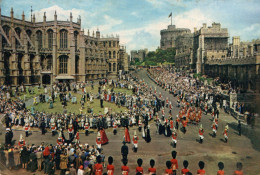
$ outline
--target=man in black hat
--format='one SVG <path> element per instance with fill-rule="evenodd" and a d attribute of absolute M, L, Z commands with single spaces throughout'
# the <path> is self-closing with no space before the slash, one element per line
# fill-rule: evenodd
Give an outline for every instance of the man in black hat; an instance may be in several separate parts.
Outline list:
<path fill-rule="evenodd" d="M 128 150 L 128 146 L 127 146 L 125 141 L 123 141 L 123 146 L 121 148 L 122 160 L 126 159 L 127 161 Z"/>

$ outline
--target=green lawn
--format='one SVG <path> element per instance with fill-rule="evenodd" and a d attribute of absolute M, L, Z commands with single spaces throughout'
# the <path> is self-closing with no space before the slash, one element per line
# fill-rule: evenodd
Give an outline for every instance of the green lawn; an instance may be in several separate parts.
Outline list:
<path fill-rule="evenodd" d="M 20 99 L 24 100 L 24 97 L 26 101 L 27 100 L 33 98 L 34 96 L 38 96 L 42 93 L 44 93 L 44 88 L 39 88 L 38 90 L 38 87 L 33 87 L 34 91 L 34 93 L 29 93 L 28 91 L 28 87 L 26 87 L 26 92 L 20 93 L 19 92 L 19 96 L 16 96 L 16 98 L 20 98 Z M 13 93 L 14 95 L 14 91 L 13 89 Z"/>
<path fill-rule="evenodd" d="M 55 103 L 53 104 L 54 108 L 50 109 L 49 107 L 49 103 L 39 103 L 39 104 L 34 106 L 34 107 L 36 111 L 52 113 L 62 113 L 63 111 L 63 109 L 61 103 L 60 104 L 58 97 L 56 100 L 55 98 Z M 73 93 L 71 94 L 77 97 L 77 104 L 73 104 L 70 102 L 68 102 L 66 107 L 67 111 L 72 113 L 79 114 L 80 112 L 81 105 L 80 103 L 81 95 L 76 93 Z M 103 113 L 105 108 L 101 108 L 100 106 L 100 102 L 98 99 L 94 99 L 94 101 L 91 105 L 89 101 L 86 103 L 85 104 L 83 111 L 83 113 L 87 112 L 87 106 L 90 106 L 88 107 L 93 108 L 94 113 L 97 114 L 98 114 L 100 110 L 102 114 Z M 113 103 L 108 102 L 104 101 L 104 107 L 112 108 L 111 109 L 112 112 L 117 112 L 124 111 L 128 108 L 122 107 L 120 107 L 120 108 Z M 31 109 L 31 106 L 29 106 L 28 109 Z"/>
<path fill-rule="evenodd" d="M 117 92 L 126 93 L 128 95 L 132 95 L 133 94 L 132 90 L 129 90 L 125 88 L 114 88 L 114 92 L 115 92 L 119 93 Z M 94 86 L 94 90 L 92 90 L 90 86 L 87 86 L 87 92 L 92 92 L 94 94 L 98 94 L 98 86 Z M 112 88 L 108 86 L 106 86 L 106 89 L 110 89 L 111 91 Z"/>

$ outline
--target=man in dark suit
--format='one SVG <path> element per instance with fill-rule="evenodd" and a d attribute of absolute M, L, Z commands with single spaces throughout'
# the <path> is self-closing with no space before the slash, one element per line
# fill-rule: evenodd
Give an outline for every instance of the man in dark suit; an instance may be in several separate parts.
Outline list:
<path fill-rule="evenodd" d="M 125 141 L 124 140 L 123 145 L 121 148 L 122 160 L 126 159 L 127 161 L 128 150 L 128 146 L 127 146 Z"/>

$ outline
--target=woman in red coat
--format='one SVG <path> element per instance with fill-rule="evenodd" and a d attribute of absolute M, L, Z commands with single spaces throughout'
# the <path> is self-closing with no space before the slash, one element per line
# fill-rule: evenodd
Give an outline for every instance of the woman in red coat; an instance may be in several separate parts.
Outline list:
<path fill-rule="evenodd" d="M 125 127 L 125 134 L 124 138 L 126 143 L 130 143 L 131 142 L 130 137 L 130 136 L 129 132 L 128 127 Z"/>

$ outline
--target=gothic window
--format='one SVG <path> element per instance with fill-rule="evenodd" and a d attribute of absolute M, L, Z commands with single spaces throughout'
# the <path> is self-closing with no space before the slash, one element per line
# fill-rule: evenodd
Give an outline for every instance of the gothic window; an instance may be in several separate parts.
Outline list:
<path fill-rule="evenodd" d="M 111 63 L 109 63 L 109 70 L 111 73 Z"/>
<path fill-rule="evenodd" d="M 31 30 L 27 30 L 26 33 L 31 40 L 31 34 L 32 34 Z M 30 48 L 31 45 L 29 41 L 28 40 L 28 45 Z"/>
<path fill-rule="evenodd" d="M 109 41 L 109 47 L 111 47 L 111 41 Z"/>
<path fill-rule="evenodd" d="M 116 70 L 116 63 L 113 63 L 113 72 L 117 71 Z"/>
<path fill-rule="evenodd" d="M 10 33 L 10 27 L 8 26 L 4 26 L 3 29 L 8 39 L 10 39 L 9 31 Z M 4 45 L 2 46 L 7 45 L 7 41 L 6 41 L 5 37 L 1 37 L 3 38 L 2 41 L 2 45 Z"/>
<path fill-rule="evenodd" d="M 61 30 L 60 33 L 60 48 L 67 48 L 67 43 L 68 39 L 67 41 L 68 36 L 68 32 L 65 30 Z"/>
<path fill-rule="evenodd" d="M 66 56 L 60 56 L 59 61 L 59 73 L 62 74 L 67 74 L 67 69 L 68 57 Z"/>
<path fill-rule="evenodd" d="M 80 57 L 76 56 L 75 65 L 75 73 L 78 74 L 79 72 L 79 58 Z"/>
<path fill-rule="evenodd" d="M 52 49 L 53 41 L 53 31 L 51 29 L 47 31 L 48 37 L 48 48 L 51 49 Z"/>
<path fill-rule="evenodd" d="M 42 48 L 42 32 L 41 31 L 37 31 L 36 34 L 38 42 L 38 48 Z"/>
<path fill-rule="evenodd" d="M 113 45 L 114 48 L 116 46 L 116 42 L 114 40 Z"/>
<path fill-rule="evenodd" d="M 111 51 L 109 51 L 109 60 L 111 57 Z"/>
<path fill-rule="evenodd" d="M 15 31 L 19 38 L 20 40 L 21 29 L 19 28 L 15 28 Z M 20 44 L 18 40 L 16 38 L 16 45 L 19 46 Z"/>
<path fill-rule="evenodd" d="M 113 58 L 116 58 L 116 53 L 117 52 L 113 51 Z"/>

